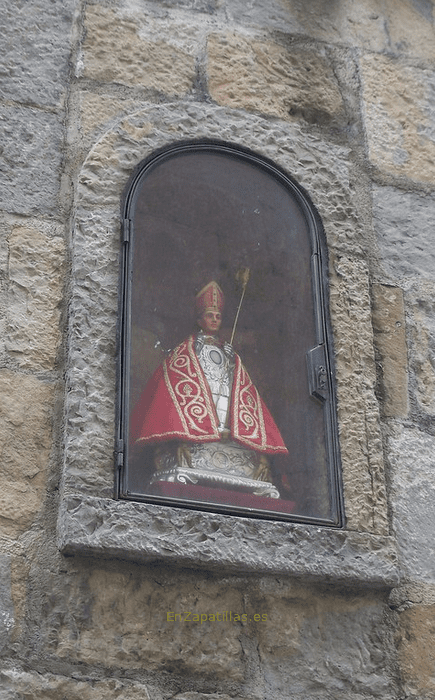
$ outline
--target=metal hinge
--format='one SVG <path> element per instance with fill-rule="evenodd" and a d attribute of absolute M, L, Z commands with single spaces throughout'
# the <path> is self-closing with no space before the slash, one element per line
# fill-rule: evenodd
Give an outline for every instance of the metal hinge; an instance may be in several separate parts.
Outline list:
<path fill-rule="evenodd" d="M 123 242 L 127 244 L 130 240 L 132 224 L 132 220 L 130 219 L 124 219 L 123 224 Z"/>
<path fill-rule="evenodd" d="M 118 469 L 121 469 L 124 465 L 124 441 L 123 439 L 119 439 L 117 443 L 116 454 L 116 465 Z"/>
<path fill-rule="evenodd" d="M 310 395 L 323 402 L 326 400 L 328 392 L 328 378 L 326 357 L 326 353 L 324 343 L 313 348 L 306 353 L 307 361 L 308 379 Z"/>

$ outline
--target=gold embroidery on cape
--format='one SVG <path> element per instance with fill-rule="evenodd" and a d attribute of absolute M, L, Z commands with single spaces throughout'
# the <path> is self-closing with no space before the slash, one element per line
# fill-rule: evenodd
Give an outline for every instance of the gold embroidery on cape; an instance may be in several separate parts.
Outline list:
<path fill-rule="evenodd" d="M 171 384 L 168 373 L 167 361 L 165 361 L 163 365 L 164 378 L 166 386 L 168 390 L 172 400 L 172 402 L 176 409 L 182 423 L 185 433 L 188 433 L 188 427 L 183 413 L 179 405 Z"/>
<path fill-rule="evenodd" d="M 261 406 L 258 395 L 244 367 L 240 363 L 240 379 L 238 383 L 239 394 L 238 399 L 239 412 L 238 417 L 240 423 L 244 426 L 246 433 L 243 437 L 248 440 L 255 440 L 256 442 L 260 439 L 262 447 L 264 444 L 264 437 L 260 433 L 261 426 L 260 421 Z"/>
<path fill-rule="evenodd" d="M 191 435 L 192 430 L 210 438 L 209 432 L 200 425 L 208 415 L 217 438 L 218 436 L 217 425 L 213 410 L 215 406 L 210 400 L 202 371 L 193 349 L 193 340 L 191 336 L 186 343 L 182 343 L 174 352 L 165 364 L 164 369 L 165 382 L 174 404 L 187 434 Z M 169 377 L 168 368 L 176 375 L 176 379 Z M 197 439 L 201 440 L 203 436 L 199 435 Z"/>
<path fill-rule="evenodd" d="M 262 443 L 262 447 L 268 448 L 267 447 L 266 434 L 266 430 L 264 420 L 264 413 L 260 405 L 259 418 L 260 424 L 260 428 L 262 439 L 261 437 Z M 260 401 L 260 397 L 257 389 L 254 387 L 259 403 Z"/>
<path fill-rule="evenodd" d="M 234 393 L 232 405 L 232 417 L 234 436 L 238 441 L 256 450 L 261 449 L 266 449 L 269 451 L 282 452 L 282 446 L 272 446 L 267 443 L 264 416 L 258 391 L 252 383 L 246 370 L 239 359 L 237 363 L 234 379 Z M 241 404 L 243 404 L 241 411 L 244 415 L 243 425 L 248 429 L 251 424 L 254 428 L 249 435 L 240 435 L 238 419 L 239 416 L 238 409 Z M 241 394 L 250 390 L 255 393 L 255 399 L 250 393 L 251 402 L 248 398 L 244 403 L 241 398 Z M 242 387 L 248 376 L 249 382 L 248 387 Z M 259 434 L 261 436 L 260 445 L 255 439 Z M 252 413 L 253 407 L 257 407 L 257 415 Z M 256 426 L 259 432 L 255 434 Z"/>

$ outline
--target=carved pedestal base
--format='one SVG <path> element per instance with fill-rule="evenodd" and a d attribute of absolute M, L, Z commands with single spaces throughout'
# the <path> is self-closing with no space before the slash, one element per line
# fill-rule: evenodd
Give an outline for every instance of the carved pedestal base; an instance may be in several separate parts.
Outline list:
<path fill-rule="evenodd" d="M 271 483 L 223 473 L 207 470 L 190 469 L 181 467 L 173 467 L 175 468 L 160 471 L 155 473 L 152 478 L 150 483 L 155 483 L 159 481 L 164 481 L 176 483 L 198 485 L 242 491 L 254 495 L 273 498 L 280 498 L 279 493 L 275 486 Z"/>
<path fill-rule="evenodd" d="M 234 442 L 224 441 L 201 444 L 195 443 L 181 443 L 163 444 L 155 448 L 155 463 L 157 470 L 151 478 L 151 484 L 163 481 L 182 484 L 188 484 L 240 491 L 254 495 L 278 499 L 280 495 L 275 486 L 269 481 L 270 473 L 267 458 Z"/>

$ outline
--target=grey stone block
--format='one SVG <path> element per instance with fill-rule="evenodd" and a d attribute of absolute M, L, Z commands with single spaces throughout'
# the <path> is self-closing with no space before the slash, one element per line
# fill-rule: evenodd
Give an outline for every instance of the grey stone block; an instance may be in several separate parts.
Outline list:
<path fill-rule="evenodd" d="M 0 14 L 0 50 L 2 58 L 1 80 L 2 84 L 1 93 L 2 98 L 25 103 L 44 105 L 57 105 L 62 102 L 68 77 L 68 64 L 71 48 L 70 41 L 74 7 L 78 3 L 74 0 L 34 0 L 30 2 L 23 0 L 17 0 L 12 3 L 3 2 Z"/>
<path fill-rule="evenodd" d="M 0 554 L 0 653 L 8 642 L 10 631 L 14 624 L 14 613 L 11 595 L 11 560 L 10 555 Z"/>
<path fill-rule="evenodd" d="M 281 654 L 279 649 L 272 649 L 274 653 L 262 654 L 264 673 L 268 691 L 267 697 L 297 700 L 359 700 L 379 698 L 383 700 L 396 700 L 399 696 L 390 675 L 392 658 L 391 648 L 385 637 L 385 606 L 374 599 L 354 610 L 343 600 L 343 611 L 326 611 L 321 621 L 314 615 L 303 622 L 300 633 L 300 653 L 289 657 Z M 315 669 L 314 673 L 309 674 L 308 669 Z M 285 692 L 291 687 L 291 695 Z"/>
<path fill-rule="evenodd" d="M 318 582 L 385 588 L 397 585 L 396 557 L 392 538 L 354 532 L 295 524 L 265 521 L 155 505 L 76 496 L 65 498 L 61 508 L 58 525 L 60 550 L 67 554 L 99 556 L 106 558 L 130 559 L 141 562 L 164 562 L 175 565 L 219 571 L 283 574 Z"/>
<path fill-rule="evenodd" d="M 433 245 L 433 233 L 435 225 L 435 198 L 431 196 L 426 196 L 412 192 L 406 192 L 390 187 L 374 187 L 373 196 L 373 213 L 375 230 L 377 234 L 383 264 L 386 271 L 394 280 L 420 276 L 424 278 L 433 278 L 435 267 L 435 249 Z"/>
<path fill-rule="evenodd" d="M 396 533 L 400 567 L 404 581 L 419 581 L 435 584 L 435 486 L 433 477 L 435 466 L 435 438 L 419 431 L 402 428 L 390 441 L 390 450 L 389 457 L 392 467 L 391 495 L 393 507 L 393 524 Z"/>
<path fill-rule="evenodd" d="M 0 207 L 12 212 L 26 214 L 32 213 L 47 214 L 56 212 L 56 198 L 59 191 L 62 137 L 62 124 L 59 116 L 32 108 L 3 106 L 0 110 L 0 129 L 3 133 L 3 142 L 0 147 L 0 165 L 3 175 L 3 185 L 0 197 Z"/>

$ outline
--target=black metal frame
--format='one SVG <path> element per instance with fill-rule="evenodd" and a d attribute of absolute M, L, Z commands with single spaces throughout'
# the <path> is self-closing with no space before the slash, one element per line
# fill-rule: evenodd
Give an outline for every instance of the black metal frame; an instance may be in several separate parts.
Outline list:
<path fill-rule="evenodd" d="M 280 520 L 342 528 L 344 524 L 344 508 L 336 405 L 334 360 L 331 323 L 329 313 L 328 274 L 328 255 L 325 235 L 320 216 L 304 189 L 287 173 L 272 161 L 240 146 L 215 140 L 180 141 L 156 151 L 136 167 L 127 184 L 121 206 L 122 230 L 122 248 L 120 280 L 118 338 L 116 430 L 115 449 L 116 464 L 115 485 L 115 497 L 119 498 L 198 510 L 203 510 L 273 520 Z M 317 346 L 307 353 L 307 366 L 311 395 L 324 405 L 331 511 L 337 515 L 333 520 L 242 508 L 235 506 L 196 501 L 185 501 L 178 499 L 133 493 L 128 490 L 128 444 L 129 368 L 130 364 L 131 330 L 130 304 L 134 233 L 132 217 L 138 190 L 143 180 L 154 167 L 176 155 L 189 152 L 206 152 L 224 155 L 246 161 L 265 171 L 286 187 L 299 205 L 307 222 L 311 240 L 311 264 Z"/>

